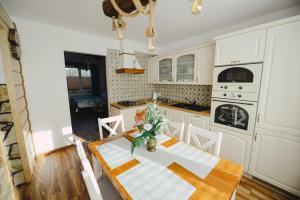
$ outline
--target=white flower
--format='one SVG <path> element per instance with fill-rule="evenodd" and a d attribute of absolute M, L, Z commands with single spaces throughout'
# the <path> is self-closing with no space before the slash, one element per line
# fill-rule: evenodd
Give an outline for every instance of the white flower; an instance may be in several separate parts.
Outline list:
<path fill-rule="evenodd" d="M 143 126 L 143 127 L 146 131 L 150 131 L 151 130 L 153 126 L 150 124 L 148 123 Z"/>

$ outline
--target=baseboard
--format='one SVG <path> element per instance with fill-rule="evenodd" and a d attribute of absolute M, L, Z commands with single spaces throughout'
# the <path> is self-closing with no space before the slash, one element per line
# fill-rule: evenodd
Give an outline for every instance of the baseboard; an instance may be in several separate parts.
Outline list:
<path fill-rule="evenodd" d="M 53 150 L 47 151 L 37 155 L 36 156 L 35 158 L 37 159 L 44 156 L 50 155 L 50 154 L 65 150 L 66 149 L 70 148 L 74 146 L 73 144 L 69 144 L 71 145 L 64 146 Z"/>
<path fill-rule="evenodd" d="M 260 185 L 262 185 L 267 188 L 287 198 L 288 199 L 296 199 L 300 198 L 295 195 L 278 187 L 271 184 L 267 182 L 253 176 L 247 173 L 244 173 L 243 176 L 244 177 L 251 180 L 252 181 Z"/>

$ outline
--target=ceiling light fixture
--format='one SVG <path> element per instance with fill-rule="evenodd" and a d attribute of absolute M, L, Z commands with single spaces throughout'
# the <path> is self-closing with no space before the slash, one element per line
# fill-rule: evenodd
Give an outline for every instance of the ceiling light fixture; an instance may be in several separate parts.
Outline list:
<path fill-rule="evenodd" d="M 192 7 L 191 9 L 193 14 L 199 14 L 202 9 L 202 0 L 193 0 Z"/>
<path fill-rule="evenodd" d="M 148 50 L 151 51 L 155 50 L 155 44 L 156 32 L 154 28 L 154 10 L 157 0 L 104 0 L 102 5 L 103 9 L 105 15 L 112 18 L 112 29 L 113 31 L 117 31 L 117 37 L 120 41 L 124 39 L 124 34 L 126 25 L 123 19 L 123 17 L 134 17 L 142 13 L 142 14 L 150 16 L 149 17 L 149 25 L 147 29 L 146 28 L 145 36 L 149 38 L 148 45 Z"/>
<path fill-rule="evenodd" d="M 145 35 L 148 39 L 148 51 L 155 51 L 155 39 L 157 35 L 154 26 L 154 12 L 157 0 L 104 0 L 102 4 L 102 9 L 103 7 L 104 14 L 112 19 L 112 30 L 117 32 L 117 38 L 122 41 L 125 37 L 125 30 L 126 24 L 123 18 L 126 17 L 134 17 L 140 14 L 149 15 L 149 25 L 145 32 Z M 191 9 L 193 14 L 199 14 L 202 9 L 202 0 L 193 0 Z"/>

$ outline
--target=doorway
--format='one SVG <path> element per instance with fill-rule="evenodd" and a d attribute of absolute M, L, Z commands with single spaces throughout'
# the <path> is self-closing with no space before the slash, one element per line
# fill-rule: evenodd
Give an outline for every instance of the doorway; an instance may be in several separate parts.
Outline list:
<path fill-rule="evenodd" d="M 107 85 L 106 80 L 106 71 L 105 56 L 92 55 L 65 51 L 64 53 L 65 61 L 65 70 L 68 90 L 68 94 L 73 134 L 74 134 L 84 140 L 89 141 L 93 141 L 99 139 L 98 118 L 104 118 L 108 117 Z"/>

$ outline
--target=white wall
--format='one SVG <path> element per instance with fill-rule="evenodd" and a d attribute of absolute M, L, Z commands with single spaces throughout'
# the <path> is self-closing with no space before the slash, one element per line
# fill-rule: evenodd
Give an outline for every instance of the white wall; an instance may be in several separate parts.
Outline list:
<path fill-rule="evenodd" d="M 273 21 L 289 17 L 300 14 L 300 6 L 296 6 L 291 8 L 283 10 L 270 14 L 249 20 L 242 23 L 230 26 L 224 27 L 226 28 L 216 30 L 208 33 L 178 41 L 167 45 L 161 46 L 160 45 L 159 52 L 160 53 L 169 53 L 167 52 L 183 49 L 192 47 L 196 46 L 210 42 L 214 42 L 213 37 L 221 35 L 239 30 L 249 27 L 262 24 Z"/>
<path fill-rule="evenodd" d="M 30 21 L 18 18 L 12 18 L 16 23 L 18 31 L 20 35 L 22 54 L 22 61 L 24 73 L 25 86 L 28 100 L 28 104 L 32 126 L 33 136 L 37 154 L 58 148 L 69 144 L 71 139 L 72 133 L 65 71 L 64 54 L 64 50 L 100 55 L 106 55 L 108 48 L 119 49 L 119 41 L 85 33 L 73 31 L 50 25 Z M 138 51 L 146 51 L 146 44 L 136 43 L 137 42 L 124 41 L 124 49 L 131 48 Z"/>

